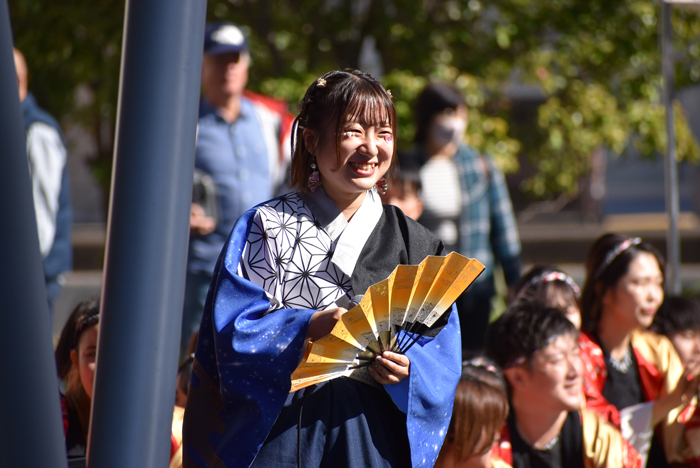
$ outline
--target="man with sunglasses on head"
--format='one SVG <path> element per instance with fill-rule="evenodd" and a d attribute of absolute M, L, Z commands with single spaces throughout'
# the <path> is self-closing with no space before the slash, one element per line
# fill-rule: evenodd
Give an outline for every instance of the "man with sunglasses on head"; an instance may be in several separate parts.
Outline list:
<path fill-rule="evenodd" d="M 195 161 L 195 180 L 190 222 L 190 239 L 181 349 L 183 354 L 192 333 L 198 330 L 204 303 L 217 258 L 235 222 L 245 211 L 259 203 L 274 197 L 283 180 L 290 157 L 289 138 L 293 116 L 288 110 L 285 102 L 247 91 L 250 56 L 247 36 L 240 27 L 231 23 L 209 24 L 205 31 L 202 73 L 202 89 Z"/>

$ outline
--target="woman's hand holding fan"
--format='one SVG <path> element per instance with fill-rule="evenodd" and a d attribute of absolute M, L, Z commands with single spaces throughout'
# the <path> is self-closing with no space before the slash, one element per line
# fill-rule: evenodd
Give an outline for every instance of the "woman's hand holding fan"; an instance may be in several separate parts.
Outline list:
<path fill-rule="evenodd" d="M 370 287 L 358 305 L 342 315 L 330 333 L 309 345 L 302 361 L 292 375 L 292 391 L 341 376 L 348 376 L 374 385 L 374 380 L 381 383 L 395 383 L 393 379 L 405 377 L 402 369 L 395 369 L 387 362 L 386 371 L 380 368 L 379 378 L 365 369 L 371 364 L 388 358 L 376 359 L 387 350 L 402 356 L 448 311 L 455 300 L 483 270 L 483 265 L 475 259 L 469 259 L 454 252 L 445 257 L 434 256 L 428 257 L 419 265 L 399 265 L 388 278 Z M 404 359 L 388 359 L 394 364 L 400 364 Z"/>

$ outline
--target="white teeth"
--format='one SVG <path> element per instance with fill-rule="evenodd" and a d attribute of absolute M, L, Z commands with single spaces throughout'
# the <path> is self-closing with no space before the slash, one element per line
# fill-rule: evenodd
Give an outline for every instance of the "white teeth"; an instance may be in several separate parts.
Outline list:
<path fill-rule="evenodd" d="M 352 166 L 356 168 L 364 171 L 368 171 L 372 169 L 374 166 L 375 165 L 371 164 L 351 163 L 350 163 Z"/>

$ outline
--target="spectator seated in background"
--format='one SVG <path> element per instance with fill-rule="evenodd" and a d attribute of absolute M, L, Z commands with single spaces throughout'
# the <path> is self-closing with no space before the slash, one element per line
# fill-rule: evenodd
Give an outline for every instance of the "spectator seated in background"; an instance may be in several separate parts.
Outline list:
<path fill-rule="evenodd" d="M 655 316 L 650 330 L 667 337 L 673 344 L 683 365 L 687 367 L 688 363 L 700 361 L 700 301 L 693 298 L 666 296 L 661 306 Z"/>
<path fill-rule="evenodd" d="M 434 468 L 506 468 L 510 466 L 498 457 L 492 454 L 492 449 L 499 438 L 501 430 L 508 414 L 508 401 L 505 382 L 493 363 L 484 358 L 478 357 L 463 363 L 462 376 L 457 386 L 452 416 L 446 437 L 436 464 Z"/>
<path fill-rule="evenodd" d="M 410 160 L 406 159 L 401 153 L 397 153 L 399 161 L 393 175 L 387 177 L 387 191 L 381 196 L 382 203 L 396 206 L 407 216 L 417 221 L 422 214 L 424 207 L 421 195 L 422 186 L 418 167 Z"/>
<path fill-rule="evenodd" d="M 85 457 L 87 445 L 91 406 L 96 365 L 97 344 L 99 335 L 100 303 L 99 297 L 80 302 L 70 315 L 61 333 L 55 353 L 59 377 L 64 381 L 65 391 L 61 398 L 61 404 L 68 459 Z M 171 459 L 170 468 L 178 468 L 182 466 L 181 457 L 179 463 L 175 459 L 175 455 L 182 443 L 182 430 L 183 408 L 175 407 L 173 415 L 173 431 L 171 435 Z"/>
<path fill-rule="evenodd" d="M 99 299 L 91 299 L 82 302 L 74 309 L 62 331 L 56 351 L 56 359 L 60 376 L 64 379 L 66 390 L 61 399 L 67 453 L 69 458 L 85 456 L 89 424 L 96 358 L 100 306 Z"/>
<path fill-rule="evenodd" d="M 509 304 L 521 300 L 536 301 L 547 307 L 556 308 L 564 312 L 565 316 L 572 322 L 578 330 L 581 326 L 581 318 L 579 302 L 580 298 L 580 289 L 576 282 L 567 274 L 555 266 L 534 266 L 509 290 Z"/>
<path fill-rule="evenodd" d="M 651 330 L 667 337 L 672 343 L 677 352 L 684 367 L 700 361 L 700 300 L 693 298 L 666 296 L 654 319 Z M 685 424 L 685 438 L 689 447 L 696 453 L 696 458 L 700 458 L 700 447 L 694 441 L 700 440 L 700 413 L 697 409 L 697 400 L 694 405 L 688 406 L 677 419 Z"/>
<path fill-rule="evenodd" d="M 596 413 L 582 409 L 582 366 L 577 347 L 578 331 L 560 310 L 543 307 L 535 302 L 520 301 L 512 306 L 489 328 L 485 351 L 502 368 L 508 384 L 511 411 L 494 452 L 515 468 L 537 467 L 558 468 L 594 467 L 623 468 L 641 467 L 641 459 L 637 453 L 622 437 L 619 431 Z"/>
<path fill-rule="evenodd" d="M 622 430 L 623 435 L 632 443 L 650 467 L 659 468 L 675 463 L 694 463 L 698 461 L 695 447 L 700 447 L 700 441 L 688 443 L 684 424 L 678 417 L 687 405 L 691 403 L 700 383 L 700 364 L 691 362 L 684 368 L 672 344 L 666 337 L 647 331 L 663 299 L 664 263 L 659 253 L 649 244 L 639 239 L 613 234 L 605 234 L 595 241 L 586 258 L 586 282 L 582 293 L 581 308 L 582 318 L 581 355 L 585 363 L 584 386 L 587 408 L 597 411 Z"/>

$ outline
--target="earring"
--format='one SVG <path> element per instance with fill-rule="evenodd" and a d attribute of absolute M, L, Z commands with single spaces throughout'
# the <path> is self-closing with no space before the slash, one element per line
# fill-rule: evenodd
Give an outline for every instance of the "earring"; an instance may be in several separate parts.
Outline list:
<path fill-rule="evenodd" d="M 312 162 L 311 165 L 312 172 L 308 179 L 308 187 L 311 192 L 314 192 L 319 185 L 321 184 L 320 179 L 319 173 L 317 170 L 317 166 L 315 162 Z"/>
<path fill-rule="evenodd" d="M 381 195 L 385 195 L 388 189 L 388 185 L 387 181 L 383 178 L 380 178 L 375 185 L 379 194 Z"/>

